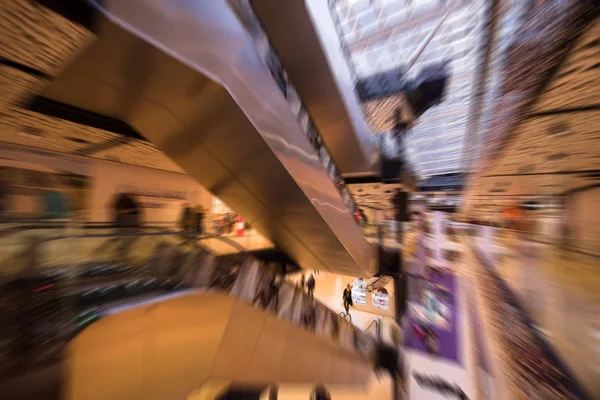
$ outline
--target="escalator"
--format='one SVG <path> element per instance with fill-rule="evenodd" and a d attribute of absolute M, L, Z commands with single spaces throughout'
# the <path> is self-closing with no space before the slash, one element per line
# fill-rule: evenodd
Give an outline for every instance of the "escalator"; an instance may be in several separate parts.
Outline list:
<path fill-rule="evenodd" d="M 325 143 L 338 163 L 344 175 L 377 175 L 379 171 L 379 156 L 373 134 L 364 117 L 360 101 L 355 91 L 355 78 L 348 64 L 347 55 L 343 51 L 343 47 L 338 38 L 336 29 L 330 16 L 329 2 L 294 0 L 275 2 L 267 0 L 236 1 L 230 0 L 237 12 L 250 13 L 243 7 L 249 4 L 271 40 L 300 96 L 305 103 Z"/>
<path fill-rule="evenodd" d="M 278 84 L 247 29 L 226 0 L 195 2 L 142 1 L 133 3 L 110 1 L 90 2 L 91 8 L 83 19 L 93 35 L 81 46 L 74 60 L 65 60 L 61 70 L 29 105 L 28 110 L 72 122 L 105 129 L 116 126 L 120 132 L 126 132 L 132 141 L 148 140 L 210 191 L 235 210 L 264 236 L 302 266 L 354 276 L 372 276 L 376 271 L 376 250 L 365 238 L 353 215 L 356 207 L 326 149 L 315 145 L 320 139 L 305 111 L 286 102 L 285 89 Z"/>
<path fill-rule="evenodd" d="M 221 380 L 249 384 L 282 382 L 295 383 L 321 382 L 344 385 L 363 385 L 372 372 L 373 357 L 378 329 L 361 331 L 291 284 L 280 280 L 275 294 L 269 289 L 278 271 L 273 265 L 259 261 L 247 253 L 217 256 L 201 246 L 206 237 L 200 236 L 197 242 L 189 242 L 189 233 L 148 233 L 123 234 L 89 233 L 42 238 L 34 260 L 37 268 L 1 279 L 2 291 L 11 286 L 14 300 L 3 296 L 1 304 L 12 310 L 11 316 L 3 312 L 2 322 L 15 327 L 14 334 L 1 341 L 21 351 L 3 359 L 3 365 L 14 367 L 11 376 L 17 372 L 44 370 L 65 371 L 55 377 L 67 398 L 185 398 L 208 381 Z M 123 253 L 113 239 L 123 239 L 136 238 L 127 242 L 127 252 Z M 61 256 L 68 248 L 71 262 L 65 265 Z M 5 388 L 7 376 L 0 374 L 0 388 Z M 16 300 L 21 306 L 10 306 Z M 26 249 L 30 242 L 23 240 Z M 65 244 L 49 246 L 54 242 Z"/>

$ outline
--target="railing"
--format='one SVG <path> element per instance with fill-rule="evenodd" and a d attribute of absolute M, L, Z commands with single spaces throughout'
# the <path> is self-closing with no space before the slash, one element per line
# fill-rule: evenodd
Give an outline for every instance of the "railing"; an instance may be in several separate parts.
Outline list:
<path fill-rule="evenodd" d="M 241 251 L 235 255 L 216 256 L 203 247 L 202 242 L 209 239 L 215 239 L 237 245 L 232 239 L 211 234 L 196 236 L 194 232 L 124 232 L 117 233 L 67 234 L 40 238 L 29 235 L 29 241 L 20 245 L 19 257 L 26 268 L 0 281 L 0 358 L 0 375 L 19 371 L 58 361 L 65 344 L 84 327 L 102 317 L 139 301 L 189 290 L 214 290 L 226 292 L 317 334 L 329 337 L 348 349 L 370 358 L 376 340 L 369 334 L 361 331 L 300 289 L 285 282 L 266 266 Z"/>
<path fill-rule="evenodd" d="M 347 190 L 345 182 L 338 168 L 326 147 L 307 110 L 301 101 L 294 87 L 287 77 L 287 73 L 283 67 L 264 30 L 260 22 L 254 13 L 250 1 L 239 5 L 239 10 L 244 13 L 243 17 L 244 21 L 260 55 L 267 66 L 270 70 L 273 77 L 297 118 L 302 128 L 317 154 L 322 164 L 335 184 L 343 198 L 346 205 L 353 214 L 357 211 L 356 203 L 350 192 Z"/>
<path fill-rule="evenodd" d="M 367 332 L 374 326 L 375 328 L 377 341 L 379 342 L 382 340 L 381 333 L 381 324 L 379 320 L 377 319 L 375 319 L 362 331 Z"/>

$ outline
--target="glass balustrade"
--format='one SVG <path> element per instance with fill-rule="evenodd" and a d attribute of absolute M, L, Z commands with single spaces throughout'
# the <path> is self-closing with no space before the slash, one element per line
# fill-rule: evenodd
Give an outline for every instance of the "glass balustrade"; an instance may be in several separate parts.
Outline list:
<path fill-rule="evenodd" d="M 297 287 L 285 281 L 269 266 L 250 256 L 240 244 L 227 237 L 220 237 L 212 233 L 198 235 L 193 232 L 164 231 L 156 227 L 118 229 L 102 225 L 92 229 L 67 224 L 57 227 L 13 228 L 12 234 L 6 233 L 2 245 L 8 254 L 3 260 L 4 269 L 0 279 L 0 337 L 0 357 L 3 361 L 0 376 L 56 362 L 60 359 L 65 344 L 86 326 L 108 315 L 141 302 L 198 290 L 225 292 L 316 334 L 328 337 L 349 350 L 357 352 L 365 357 L 370 357 L 375 347 L 375 337 L 370 333 L 363 332 Z M 203 244 L 213 240 L 222 241 L 237 249 L 235 254 L 217 255 Z"/>

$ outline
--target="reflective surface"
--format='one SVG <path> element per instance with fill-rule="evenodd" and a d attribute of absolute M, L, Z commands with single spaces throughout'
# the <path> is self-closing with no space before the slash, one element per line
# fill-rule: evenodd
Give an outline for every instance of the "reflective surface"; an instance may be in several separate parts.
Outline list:
<path fill-rule="evenodd" d="M 370 365 L 368 360 L 344 349 L 340 346 L 317 336 L 239 300 L 218 293 L 193 293 L 148 306 L 143 306 L 108 317 L 85 330 L 71 343 L 69 351 L 69 368 L 66 374 L 65 399 L 182 399 L 197 390 L 209 379 L 259 384 L 270 382 L 311 383 L 315 381 L 354 385 L 366 384 L 370 374 Z"/>
<path fill-rule="evenodd" d="M 278 325 L 284 320 L 303 330 L 300 335 L 319 336 L 321 341 L 365 362 L 371 354 L 375 339 L 371 333 L 360 331 L 300 288 L 284 281 L 278 264 L 263 263 L 239 250 L 235 254 L 217 255 L 204 245 L 208 239 L 239 246 L 229 238 L 205 234 L 199 236 L 194 232 L 176 232 L 137 228 L 101 228 L 86 232 L 68 226 L 61 228 L 32 229 L 26 232 L 18 231 L 12 247 L 18 248 L 12 262 L 3 261 L 9 265 L 21 260 L 22 267 L 0 277 L 0 390 L 6 381 L 11 382 L 29 372 L 52 368 L 70 356 L 64 350 L 78 342 L 83 329 L 104 332 L 100 343 L 116 332 L 111 328 L 106 332 L 105 319 L 133 308 L 161 303 L 179 295 L 197 291 L 225 292 L 251 305 L 267 310 Z M 95 360 L 96 366 L 82 367 L 76 374 L 110 361 L 90 350 L 81 356 Z M 104 349 L 108 351 L 121 344 L 111 339 Z M 260 328 L 265 315 L 252 324 Z M 179 325 L 189 321 L 173 316 Z M 222 367 L 231 369 L 231 363 L 221 361 Z M 258 374 L 272 374 L 274 369 L 266 369 Z M 123 378 L 127 380 L 136 374 L 132 371 Z M 188 330 L 184 328 L 180 333 L 187 336 Z M 83 373 L 84 381 L 92 376 Z"/>
<path fill-rule="evenodd" d="M 108 1 L 103 10 L 109 18 L 99 20 L 96 31 L 100 39 L 77 59 L 42 95 L 55 100 L 126 121 L 155 144 L 209 190 L 238 212 L 260 232 L 304 266 L 335 270 L 339 273 L 360 276 L 372 274 L 374 267 L 372 250 L 322 165 L 239 21 L 225 2 L 198 3 L 193 1 L 132 4 Z"/>
<path fill-rule="evenodd" d="M 340 46 L 326 1 L 313 1 L 295 0 L 283 1 L 253 0 L 252 4 L 292 81 L 307 108 L 327 146 L 343 174 L 372 172 L 376 159 L 376 147 L 369 128 L 366 123 L 354 87 L 354 83 Z"/>

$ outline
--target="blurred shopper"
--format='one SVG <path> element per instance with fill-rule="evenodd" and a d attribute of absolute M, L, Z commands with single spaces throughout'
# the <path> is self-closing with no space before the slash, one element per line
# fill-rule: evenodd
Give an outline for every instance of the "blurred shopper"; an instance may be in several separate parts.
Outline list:
<path fill-rule="evenodd" d="M 349 315 L 349 306 L 353 306 L 352 291 L 351 286 L 352 285 L 348 284 L 343 293 L 343 300 L 344 308 L 346 312 L 347 315 Z"/>
<path fill-rule="evenodd" d="M 189 204 L 188 203 L 184 203 L 182 207 L 181 215 L 179 221 L 180 229 L 185 232 L 189 232 L 193 230 L 192 225 L 193 227 L 193 211 Z"/>
<path fill-rule="evenodd" d="M 354 217 L 357 223 L 360 227 L 363 227 L 364 225 L 364 221 L 362 213 L 357 209 L 354 213 Z"/>
<path fill-rule="evenodd" d="M 279 306 L 279 293 L 281 285 L 281 280 L 276 274 L 271 281 L 269 285 L 269 306 L 273 301 L 274 303 L 274 308 L 275 312 L 278 312 Z"/>
<path fill-rule="evenodd" d="M 323 384 L 317 384 L 313 390 L 310 396 L 310 400 L 331 400 L 331 395 Z"/>
<path fill-rule="evenodd" d="M 339 326 L 338 315 L 334 313 L 330 313 L 331 323 L 331 335 L 334 340 L 338 340 L 339 338 Z"/>
<path fill-rule="evenodd" d="M 195 226 L 196 230 L 200 235 L 203 234 L 204 230 L 204 224 L 205 214 L 204 210 L 201 206 L 197 206 L 196 208 L 195 217 Z"/>
<path fill-rule="evenodd" d="M 234 214 L 235 213 L 229 212 L 231 213 L 227 213 L 226 217 L 227 233 L 229 234 L 233 234 L 237 218 Z"/>
<path fill-rule="evenodd" d="M 182 232 L 188 232 L 184 236 L 185 243 L 191 243 L 196 239 L 196 234 L 191 232 L 195 230 L 196 221 L 195 210 L 187 203 L 182 205 L 182 210 L 179 223 L 180 223 L 180 228 Z"/>
<path fill-rule="evenodd" d="M 314 291 L 316 283 L 315 279 L 313 274 L 311 274 L 307 280 L 306 285 L 309 297 L 312 298 L 314 297 Z"/>
<path fill-rule="evenodd" d="M 114 218 L 115 225 L 122 230 L 127 228 L 130 231 L 135 230 L 139 227 L 141 218 L 141 208 L 133 195 L 126 193 L 121 193 L 116 196 L 116 200 L 113 204 Z"/>
<path fill-rule="evenodd" d="M 254 299 L 252 304 L 254 305 L 258 304 L 261 308 L 266 309 L 274 302 L 274 308 L 276 313 L 278 311 L 279 301 L 279 291 L 281 283 L 279 278 L 275 275 L 269 282 L 268 286 L 260 289 L 256 295 Z"/>
<path fill-rule="evenodd" d="M 302 290 L 304 290 L 305 286 L 305 275 L 303 274 L 302 273 L 298 281 L 298 288 Z"/>
<path fill-rule="evenodd" d="M 316 326 L 316 302 L 311 298 L 305 300 L 303 310 L 303 317 L 302 322 L 304 328 L 314 333 Z"/>
<path fill-rule="evenodd" d="M 117 195 L 116 200 L 113 205 L 115 224 L 119 232 L 123 234 L 131 234 L 137 232 L 139 228 L 141 220 L 141 208 L 133 195 L 126 193 L 121 193 Z M 118 245 L 117 254 L 120 259 L 123 260 L 128 256 L 128 250 L 135 241 L 135 237 L 126 236 L 121 238 L 117 238 Z"/>
<path fill-rule="evenodd" d="M 404 366 L 403 355 L 396 344 L 392 345 L 387 344 L 382 341 L 377 343 L 375 350 L 375 372 L 378 377 L 381 372 L 388 372 L 394 385 L 394 391 L 404 391 Z"/>

